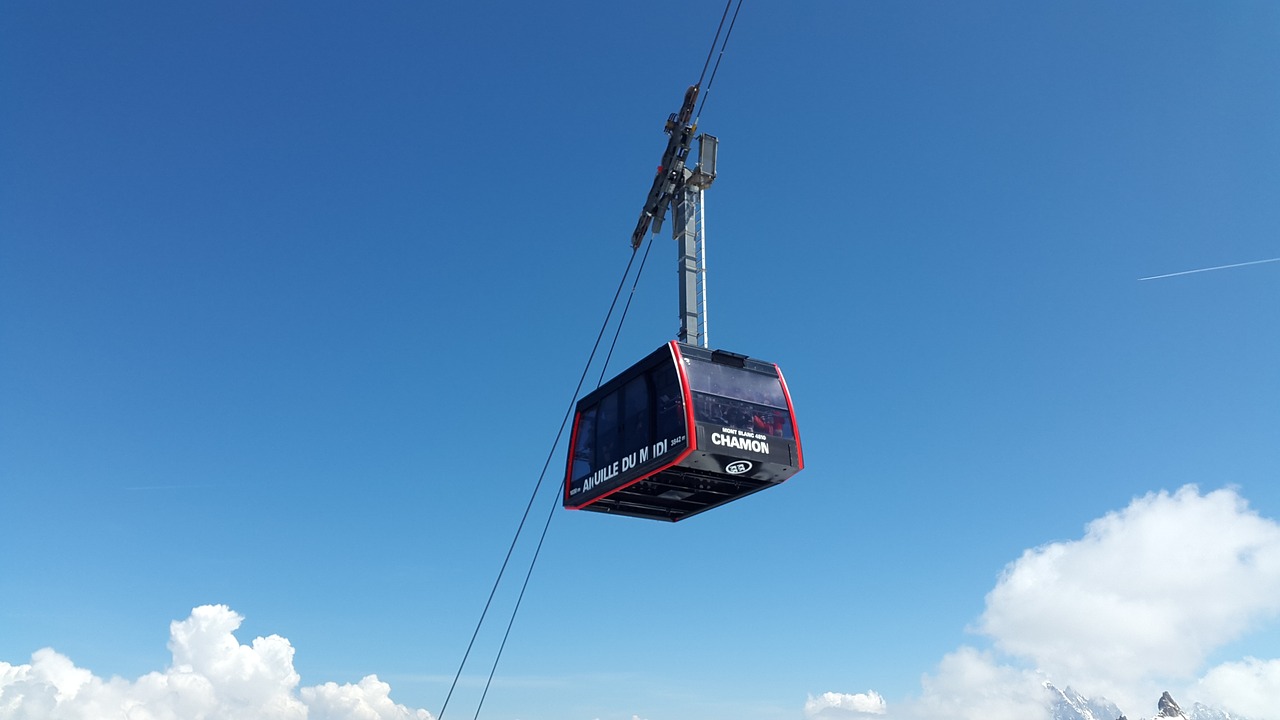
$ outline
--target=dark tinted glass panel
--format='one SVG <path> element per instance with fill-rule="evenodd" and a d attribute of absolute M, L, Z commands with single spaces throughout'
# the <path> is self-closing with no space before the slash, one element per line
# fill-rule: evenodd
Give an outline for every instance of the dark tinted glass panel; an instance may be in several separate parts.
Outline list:
<path fill-rule="evenodd" d="M 596 450 L 598 455 L 593 464 L 594 468 L 605 467 L 620 458 L 619 437 L 618 394 L 614 392 L 603 397 L 596 409 L 597 415 Z"/>
<path fill-rule="evenodd" d="M 789 412 L 771 407 L 761 407 L 757 406 L 753 410 L 751 419 L 753 432 L 790 439 L 794 439 L 794 433 Z"/>
<path fill-rule="evenodd" d="M 675 366 L 669 363 L 656 368 L 651 374 L 654 390 L 654 400 L 656 411 L 655 441 L 672 441 L 686 434 L 683 396 Z"/>
<path fill-rule="evenodd" d="M 646 375 L 642 374 L 629 381 L 622 390 L 622 447 L 628 453 L 650 444 L 649 392 Z"/>
<path fill-rule="evenodd" d="M 767 374 L 688 357 L 686 367 L 692 391 L 740 400 L 757 405 L 763 405 L 781 409 L 786 409 L 785 397 L 777 374 Z"/>
<path fill-rule="evenodd" d="M 574 442 L 573 466 L 570 477 L 574 480 L 578 480 L 591 472 L 594 452 L 596 409 L 593 407 L 586 410 L 581 414 Z"/>
<path fill-rule="evenodd" d="M 695 419 L 700 422 L 712 423 L 731 428 L 790 439 L 795 437 L 781 383 L 776 373 L 768 374 L 688 357 L 686 367 L 693 393 Z"/>
<path fill-rule="evenodd" d="M 699 422 L 711 423 L 740 430 L 765 434 L 794 440 L 794 430 L 791 425 L 789 413 L 783 409 L 710 394 L 694 392 L 695 419 Z"/>

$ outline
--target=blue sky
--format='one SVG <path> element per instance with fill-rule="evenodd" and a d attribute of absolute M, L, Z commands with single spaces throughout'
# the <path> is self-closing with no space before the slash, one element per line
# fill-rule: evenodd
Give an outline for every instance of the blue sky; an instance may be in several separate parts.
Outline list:
<path fill-rule="evenodd" d="M 98 677 L 132 680 L 175 663 L 164 628 L 218 603 L 243 617 L 236 638 L 287 637 L 302 687 L 380 677 L 396 703 L 437 713 L 629 254 L 628 239 L 666 139 L 661 125 L 699 75 L 722 3 L 7 3 L 0 26 L 0 504 L 9 550 L 0 556 L 0 661 L 18 668 L 47 646 Z M 1242 604 L 1186 663 L 1108 687 L 1101 662 L 1054 666 L 1053 653 L 1019 635 L 1004 582 L 1034 568 L 1035 548 L 1114 547 L 1085 526 L 1109 517 L 1138 529 L 1163 512 L 1188 523 L 1184 537 L 1222 540 L 1230 580 L 1254 591 L 1274 587 L 1276 567 L 1239 558 L 1275 558 L 1280 486 L 1280 262 L 1143 282 L 1141 276 L 1280 257 L 1280 11 L 1274 3 L 1069 3 L 818 2 L 745 4 L 699 125 L 721 139 L 720 178 L 708 194 L 711 344 L 780 363 L 794 395 L 808 468 L 781 487 L 676 525 L 558 511 L 483 714 L 503 718 L 803 718 L 807 697 L 877 695 L 901 718 L 944 700 L 948 668 L 965 659 L 1141 700 L 1130 716 L 1155 712 L 1148 687 L 1198 688 L 1212 697 L 1211 671 L 1248 658 L 1277 662 L 1279 606 L 1263 597 Z M 659 237 L 615 357 L 637 359 L 675 335 L 674 244 Z M 1158 542 L 1133 542 L 1121 568 L 1163 561 L 1174 576 L 1216 576 Z M 472 714 L 484 661 L 469 667 L 446 717 Z M 1193 627 L 1203 608 L 1189 599 L 1169 605 Z M 491 659 L 501 627 L 482 632 L 476 656 Z M 1237 545 L 1215 520 L 1259 530 Z M 1120 570 L 1079 583 L 1106 595 Z M 537 524 L 556 500 L 546 493 L 534 507 Z"/>

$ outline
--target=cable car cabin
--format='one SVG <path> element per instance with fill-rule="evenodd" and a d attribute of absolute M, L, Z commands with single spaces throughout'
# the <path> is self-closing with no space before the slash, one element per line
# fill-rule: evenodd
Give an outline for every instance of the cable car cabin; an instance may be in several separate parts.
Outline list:
<path fill-rule="evenodd" d="M 778 366 L 726 351 L 715 351 L 672 341 L 578 401 L 569 450 L 563 503 L 566 508 L 676 521 L 780 483 L 803 468 L 803 457 L 787 386 Z"/>

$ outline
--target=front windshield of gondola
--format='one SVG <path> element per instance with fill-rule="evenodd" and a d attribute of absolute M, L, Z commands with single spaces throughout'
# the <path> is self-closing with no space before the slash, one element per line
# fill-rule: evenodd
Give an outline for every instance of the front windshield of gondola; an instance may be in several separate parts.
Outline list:
<path fill-rule="evenodd" d="M 794 431 L 780 379 L 776 373 L 763 373 L 689 357 L 686 361 L 686 369 L 694 399 L 695 420 L 787 439 L 794 439 Z"/>
<path fill-rule="evenodd" d="M 602 487 L 608 488 L 647 471 L 660 461 L 669 461 L 672 453 L 687 443 L 683 397 L 674 363 L 663 363 L 640 372 L 590 406 L 580 411 L 574 438 L 570 485 L 570 494 Z"/>

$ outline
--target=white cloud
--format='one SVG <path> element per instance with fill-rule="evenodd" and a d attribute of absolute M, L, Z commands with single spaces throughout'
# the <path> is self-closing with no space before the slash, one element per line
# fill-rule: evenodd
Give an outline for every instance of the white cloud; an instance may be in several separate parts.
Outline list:
<path fill-rule="evenodd" d="M 886 711 L 886 702 L 877 692 L 871 691 L 867 693 L 850 694 L 826 692 L 817 697 L 810 696 L 804 706 L 805 716 L 811 718 L 833 718 L 842 717 L 847 718 L 863 714 L 883 715 Z"/>
<path fill-rule="evenodd" d="M 118 678 L 102 680 L 51 649 L 38 650 L 26 666 L 0 662 L 0 720 L 21 720 L 51 718 L 66 720 L 336 720 L 431 720 L 429 712 L 402 707 L 389 700 L 390 686 L 369 675 L 357 684 L 328 683 L 298 690 L 299 677 L 293 666 L 294 649 L 286 639 L 276 635 L 256 638 L 249 646 L 239 644 L 233 634 L 244 619 L 224 605 L 197 607 L 186 620 L 171 623 L 169 648 L 174 660 L 166 671 L 150 673 L 133 682 Z"/>
<path fill-rule="evenodd" d="M 996 653 L 963 647 L 943 658 L 934 674 L 923 677 L 921 697 L 897 704 L 887 716 L 893 720 L 990 720 L 1047 718 L 1051 697 L 1042 683 L 1072 688 L 1094 699 L 1108 698 L 1134 717 L 1150 716 L 1163 689 L 1184 689 L 1176 698 L 1185 705 L 1200 701 L 1255 720 L 1280 720 L 1280 660 L 1248 660 L 1216 666 L 1196 682 L 1210 654 L 1280 612 L 1280 523 L 1259 516 L 1233 488 L 1202 494 L 1192 485 L 1173 493 L 1153 493 L 1090 523 L 1081 539 L 1054 543 L 1030 550 L 1008 566 L 987 599 L 977 630 L 993 638 Z M 823 700 L 811 698 L 804 708 L 810 717 Z M 828 692 L 821 697 L 850 697 Z"/>
<path fill-rule="evenodd" d="M 1248 657 L 1245 661 L 1222 664 L 1212 669 L 1201 679 L 1196 690 L 1202 694 L 1201 702 L 1219 707 L 1233 713 L 1258 720 L 1264 720 L 1277 717 L 1277 704 L 1280 700 L 1280 659 L 1266 661 Z"/>
<path fill-rule="evenodd" d="M 1191 679 L 1214 650 L 1235 639 L 1260 620 L 1280 613 L 1280 525 L 1258 516 L 1234 490 L 1224 489 L 1203 495 L 1189 485 L 1174 493 L 1150 494 L 1089 524 L 1083 539 L 1033 548 L 1009 566 L 988 598 L 979 629 L 992 637 L 1000 650 L 1031 661 L 1059 685 L 1068 684 L 1087 695 L 1105 695 L 1125 707 L 1126 703 L 1150 704 L 1149 693 L 1162 684 Z"/>
<path fill-rule="evenodd" d="M 1038 673 L 998 664 L 991 654 L 968 647 L 962 647 L 942 659 L 935 675 L 922 677 L 923 695 L 905 708 L 904 717 L 938 720 L 1048 720 L 1050 695 L 1044 684 L 1045 678 Z"/>
<path fill-rule="evenodd" d="M 393 702 L 390 698 L 390 685 L 371 675 L 364 678 L 356 685 L 348 684 L 341 685 L 331 682 L 319 686 L 304 688 L 300 691 L 300 697 L 310 710 L 309 720 L 377 720 L 426 719 L 431 716 L 424 710 L 412 711 Z"/>
<path fill-rule="evenodd" d="M 1051 697 L 1042 674 L 998 664 L 992 654 L 969 647 L 962 647 L 943 658 L 934 675 L 925 675 L 921 680 L 923 692 L 920 697 L 905 700 L 890 710 L 881 695 L 873 691 L 855 695 L 827 692 L 817 698 L 810 696 L 804 707 L 806 717 L 832 720 L 865 717 L 870 714 L 881 716 L 875 720 L 1050 720 L 1049 705 Z"/>

